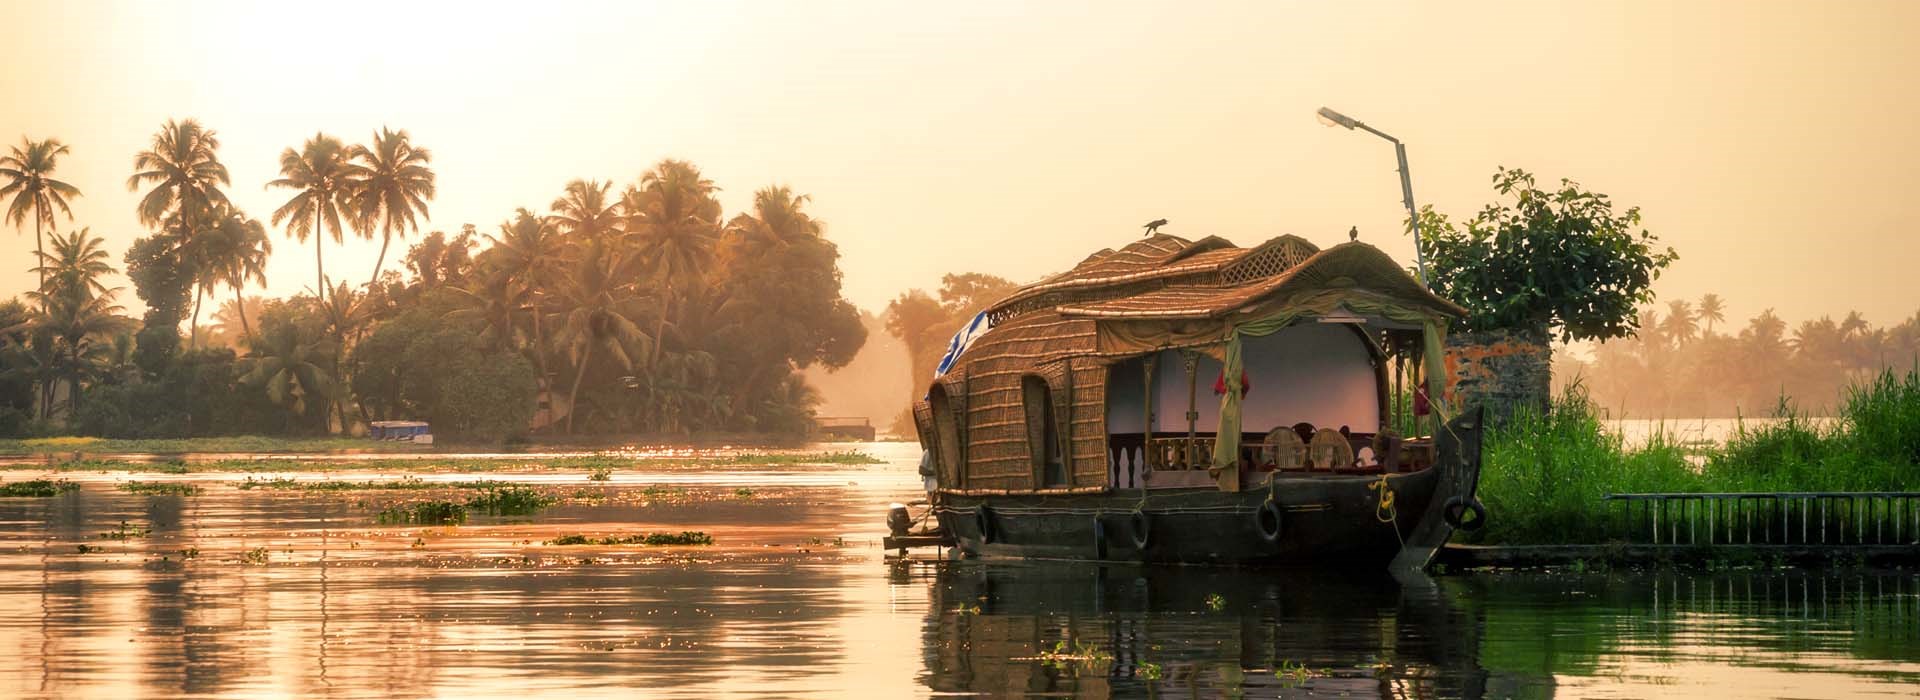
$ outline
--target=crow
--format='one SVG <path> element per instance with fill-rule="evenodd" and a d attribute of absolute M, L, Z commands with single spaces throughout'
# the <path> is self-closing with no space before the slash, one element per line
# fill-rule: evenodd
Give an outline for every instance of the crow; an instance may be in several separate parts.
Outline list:
<path fill-rule="evenodd" d="M 1150 236 L 1157 233 L 1158 228 L 1167 224 L 1169 220 L 1161 218 L 1145 224 L 1145 235 Z"/>

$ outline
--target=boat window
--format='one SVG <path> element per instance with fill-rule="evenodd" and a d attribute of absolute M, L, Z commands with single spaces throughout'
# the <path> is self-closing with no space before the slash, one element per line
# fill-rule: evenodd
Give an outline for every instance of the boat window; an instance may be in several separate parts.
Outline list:
<path fill-rule="evenodd" d="M 1029 375 L 1022 378 L 1022 393 L 1029 440 L 1030 454 L 1033 458 L 1036 484 L 1044 488 L 1068 486 L 1065 462 L 1063 456 L 1050 388 L 1042 377 Z"/>
<path fill-rule="evenodd" d="M 936 384 L 929 391 L 928 399 L 931 408 L 938 476 L 938 483 L 946 487 L 959 487 L 960 439 L 954 414 L 946 391 L 943 386 Z"/>

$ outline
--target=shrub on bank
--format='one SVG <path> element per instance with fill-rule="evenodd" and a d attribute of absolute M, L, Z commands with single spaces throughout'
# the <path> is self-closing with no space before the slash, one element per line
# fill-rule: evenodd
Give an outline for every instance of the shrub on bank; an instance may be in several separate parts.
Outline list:
<path fill-rule="evenodd" d="M 1891 371 L 1853 388 L 1835 423 L 1823 426 L 1795 413 L 1784 400 L 1773 422 L 1752 426 L 1742 424 L 1724 446 L 1686 447 L 1665 434 L 1656 434 L 1643 445 L 1627 447 L 1622 436 L 1606 431 L 1585 391 L 1576 385 L 1562 394 L 1546 415 L 1521 410 L 1508 424 L 1489 432 L 1485 441 L 1479 495 L 1491 514 L 1489 525 L 1470 539 L 1478 543 L 1523 544 L 1598 543 L 1610 537 L 1606 527 L 1619 512 L 1603 499 L 1609 493 L 1920 490 L 1920 371 L 1897 377 Z"/>

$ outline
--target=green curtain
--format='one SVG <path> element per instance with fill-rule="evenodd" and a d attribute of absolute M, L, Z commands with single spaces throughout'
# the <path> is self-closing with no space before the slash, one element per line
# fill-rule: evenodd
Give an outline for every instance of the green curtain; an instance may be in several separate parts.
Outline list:
<path fill-rule="evenodd" d="M 1238 457 L 1241 439 L 1241 394 L 1238 381 L 1244 371 L 1242 356 L 1242 338 L 1270 335 L 1288 326 L 1300 317 L 1300 313 L 1281 313 L 1238 324 L 1229 324 L 1226 331 L 1223 365 L 1224 384 L 1228 387 L 1221 399 L 1220 418 L 1212 460 L 1214 466 L 1218 469 L 1217 482 L 1223 491 L 1238 491 L 1240 483 Z"/>

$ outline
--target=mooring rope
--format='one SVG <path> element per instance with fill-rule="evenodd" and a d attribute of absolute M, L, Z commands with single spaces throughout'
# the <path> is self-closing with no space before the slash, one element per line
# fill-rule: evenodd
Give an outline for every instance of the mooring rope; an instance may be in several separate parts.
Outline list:
<path fill-rule="evenodd" d="M 1377 492 L 1377 497 L 1375 517 L 1380 522 L 1390 525 L 1395 533 L 1403 548 L 1405 547 L 1404 537 L 1401 533 L 1397 523 L 1396 495 L 1389 482 L 1386 474 L 1382 473 L 1379 480 L 1368 483 L 1368 489 Z"/>

